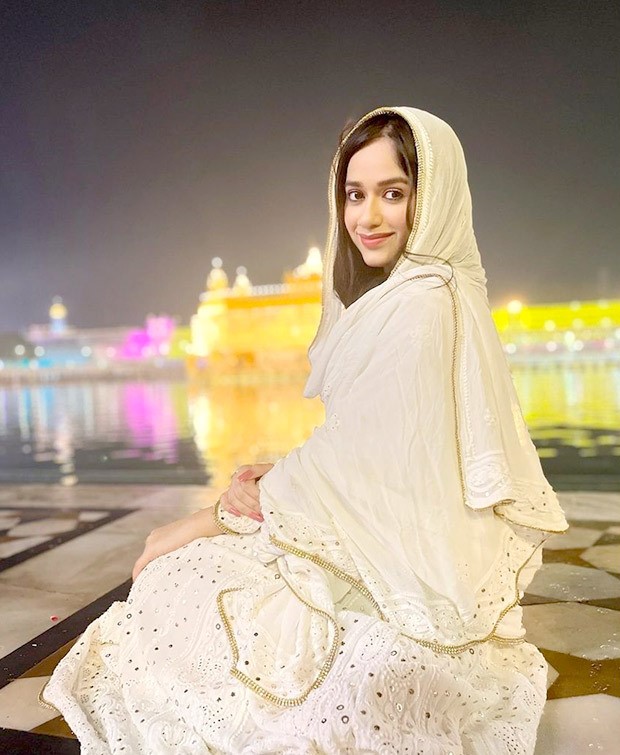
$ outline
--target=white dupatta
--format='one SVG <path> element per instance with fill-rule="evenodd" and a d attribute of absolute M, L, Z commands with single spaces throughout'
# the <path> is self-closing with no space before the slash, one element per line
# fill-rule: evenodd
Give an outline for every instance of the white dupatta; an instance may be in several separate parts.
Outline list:
<path fill-rule="evenodd" d="M 276 563 L 281 577 L 277 594 L 242 581 L 221 597 L 220 608 L 233 648 L 234 674 L 262 697 L 282 706 L 301 703 L 329 672 L 338 638 L 336 605 L 343 592 L 352 588 L 360 593 L 367 608 L 406 636 L 438 652 L 457 653 L 486 641 L 521 641 L 519 598 L 540 562 L 540 546 L 548 536 L 568 528 L 556 496 L 544 477 L 534 445 L 529 437 L 487 301 L 486 280 L 475 240 L 465 162 L 460 143 L 449 125 L 423 110 L 396 106 L 371 112 L 363 120 L 383 111 L 401 115 L 413 130 L 419 164 L 416 211 L 407 248 L 387 280 L 344 309 L 333 290 L 333 265 L 336 246 L 335 177 L 341 150 L 333 161 L 330 183 L 331 222 L 324 265 L 323 316 L 309 353 L 312 369 L 304 395 L 322 397 L 327 419 L 306 442 L 279 461 L 260 481 L 261 506 L 265 519 L 255 552 L 266 563 Z M 291 619 L 288 632 L 270 627 L 269 605 L 285 599 Z M 316 660 L 312 669 L 301 666 L 294 652 L 303 642 L 312 646 Z M 261 685 L 238 665 L 240 652 L 260 666 Z M 262 629 L 257 634 L 230 618 L 231 614 L 247 617 Z M 235 518 L 218 511 L 220 523 L 236 529 Z M 271 635 L 260 653 L 251 637 Z M 263 649 L 277 646 L 270 669 Z"/>

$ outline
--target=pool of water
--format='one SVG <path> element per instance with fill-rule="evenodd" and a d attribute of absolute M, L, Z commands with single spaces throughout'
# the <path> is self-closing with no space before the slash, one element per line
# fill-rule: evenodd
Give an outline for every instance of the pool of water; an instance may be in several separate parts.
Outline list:
<path fill-rule="evenodd" d="M 238 465 L 258 460 L 275 460 L 303 441 L 324 418 L 320 401 L 301 398 L 303 382 L 216 386 L 209 389 L 191 386 L 182 381 L 102 382 L 0 387 L 0 482 L 56 482 L 67 485 L 86 482 L 173 483 L 204 483 L 223 484 Z M 513 376 L 527 422 L 546 473 L 556 487 L 620 488 L 620 368 L 611 366 L 587 365 L 574 367 L 558 366 L 513 369 Z"/>

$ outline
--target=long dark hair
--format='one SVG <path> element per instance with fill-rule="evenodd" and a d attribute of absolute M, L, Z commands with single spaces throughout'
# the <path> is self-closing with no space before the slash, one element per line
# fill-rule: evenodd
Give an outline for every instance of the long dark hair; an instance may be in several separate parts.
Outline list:
<path fill-rule="evenodd" d="M 411 181 L 413 188 L 417 190 L 417 158 L 414 139 L 411 129 L 403 117 L 395 114 L 379 114 L 368 119 L 347 136 L 342 147 L 336 177 L 337 234 L 333 276 L 334 290 L 346 308 L 367 291 L 385 281 L 389 275 L 381 268 L 367 266 L 344 226 L 344 210 L 346 199 L 345 182 L 349 161 L 355 153 L 372 142 L 384 137 L 390 138 L 393 142 L 400 167 Z M 350 130 L 345 127 L 340 142 Z"/>

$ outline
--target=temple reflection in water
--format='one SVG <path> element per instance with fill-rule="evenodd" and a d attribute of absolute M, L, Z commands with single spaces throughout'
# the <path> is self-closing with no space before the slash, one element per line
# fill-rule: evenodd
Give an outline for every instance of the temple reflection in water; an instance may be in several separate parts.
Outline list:
<path fill-rule="evenodd" d="M 281 285 L 252 286 L 245 268 L 239 268 L 231 286 L 220 259 L 216 257 L 196 314 L 192 319 L 188 360 L 190 408 L 196 442 L 210 469 L 224 480 L 237 465 L 257 460 L 274 460 L 303 441 L 324 418 L 320 401 L 301 398 L 308 370 L 307 351 L 321 315 L 321 259 L 319 249 L 312 248 L 305 263 L 284 276 Z M 620 446 L 620 300 L 528 305 L 515 300 L 492 311 L 530 430 L 546 466 L 558 475 L 573 467 L 583 473 L 603 474 L 617 464 Z"/>

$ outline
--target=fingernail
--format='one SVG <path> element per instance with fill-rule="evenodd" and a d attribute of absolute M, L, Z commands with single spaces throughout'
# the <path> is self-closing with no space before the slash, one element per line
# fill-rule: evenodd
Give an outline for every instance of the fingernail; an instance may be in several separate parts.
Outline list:
<path fill-rule="evenodd" d="M 240 481 L 246 481 L 252 477 L 252 473 L 251 470 L 247 470 L 245 471 L 239 475 L 237 479 Z"/>

